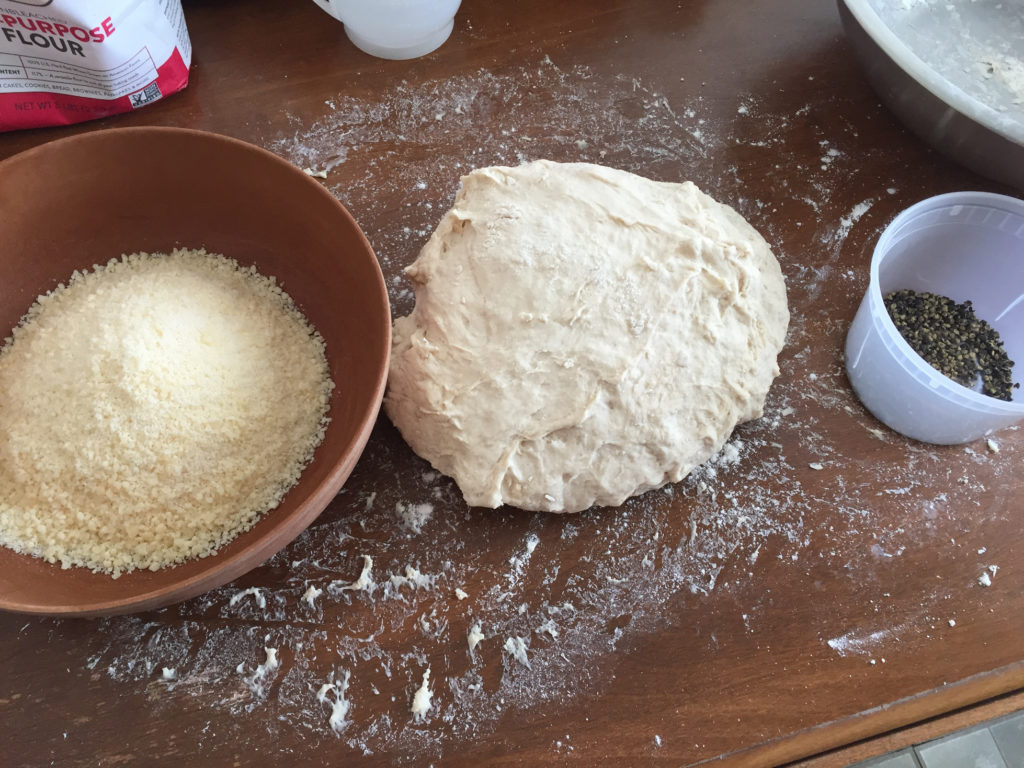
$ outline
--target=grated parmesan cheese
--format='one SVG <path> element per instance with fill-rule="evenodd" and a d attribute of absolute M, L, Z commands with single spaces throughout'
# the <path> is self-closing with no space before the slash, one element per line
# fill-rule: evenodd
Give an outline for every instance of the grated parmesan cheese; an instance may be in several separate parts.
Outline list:
<path fill-rule="evenodd" d="M 73 275 L 67 283 L 38 298 L 0 351 L 0 544 L 65 566 L 83 566 L 115 576 L 138 568 L 152 570 L 209 554 L 254 524 L 263 513 L 277 506 L 323 439 L 331 389 L 323 341 L 275 281 L 220 255 L 177 249 L 169 255 L 133 254 Z"/>

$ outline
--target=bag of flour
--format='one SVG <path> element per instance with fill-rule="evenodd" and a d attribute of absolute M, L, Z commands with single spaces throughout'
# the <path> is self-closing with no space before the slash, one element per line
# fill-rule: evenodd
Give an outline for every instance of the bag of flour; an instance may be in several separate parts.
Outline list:
<path fill-rule="evenodd" d="M 0 0 L 0 130 L 69 124 L 134 110 L 186 87 L 192 52 L 180 0 Z"/>

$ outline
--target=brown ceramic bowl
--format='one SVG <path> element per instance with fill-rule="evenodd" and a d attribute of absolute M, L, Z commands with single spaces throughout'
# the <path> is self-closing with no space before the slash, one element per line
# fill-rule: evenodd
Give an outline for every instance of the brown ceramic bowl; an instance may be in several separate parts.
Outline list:
<path fill-rule="evenodd" d="M 334 498 L 353 468 L 367 440 L 383 398 L 390 345 L 390 311 L 383 277 L 371 246 L 347 210 L 317 182 L 278 156 L 237 140 L 203 132 L 166 128 L 129 128 L 98 131 L 49 143 L 0 162 L 0 339 L 9 333 L 39 294 L 66 280 L 72 272 L 134 251 L 166 252 L 176 246 L 203 248 L 255 266 L 263 275 L 275 275 L 325 340 L 334 385 L 326 437 L 298 482 L 278 507 L 214 555 L 157 571 L 135 571 L 116 579 L 81 568 L 66 569 L 0 546 L 0 608 L 16 612 L 85 616 L 141 611 L 180 601 L 226 583 L 264 562 L 302 532 Z"/>

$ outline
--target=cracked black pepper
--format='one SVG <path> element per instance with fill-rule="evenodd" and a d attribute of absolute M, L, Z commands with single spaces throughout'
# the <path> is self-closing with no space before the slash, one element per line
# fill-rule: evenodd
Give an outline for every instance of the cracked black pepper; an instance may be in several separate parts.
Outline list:
<path fill-rule="evenodd" d="M 908 344 L 929 364 L 949 378 L 968 388 L 975 388 L 980 380 L 983 394 L 1005 401 L 1012 401 L 1013 390 L 1021 385 L 1013 382 L 1013 362 L 1009 358 L 998 333 L 986 321 L 976 317 L 971 301 L 958 303 L 947 297 L 932 293 L 901 289 L 884 296 L 884 304 L 894 324 Z"/>

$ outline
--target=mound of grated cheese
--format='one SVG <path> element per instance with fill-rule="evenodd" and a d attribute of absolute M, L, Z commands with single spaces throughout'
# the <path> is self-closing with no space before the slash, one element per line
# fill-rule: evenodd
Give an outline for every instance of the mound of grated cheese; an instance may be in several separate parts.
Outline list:
<path fill-rule="evenodd" d="M 324 342 L 274 280 L 223 256 L 177 249 L 168 255 L 136 253 L 72 276 L 68 283 L 37 299 L 0 351 L 0 544 L 66 566 L 83 566 L 115 576 L 136 569 L 157 569 L 189 559 L 208 556 L 276 506 L 294 483 L 324 437 L 331 389 Z"/>

